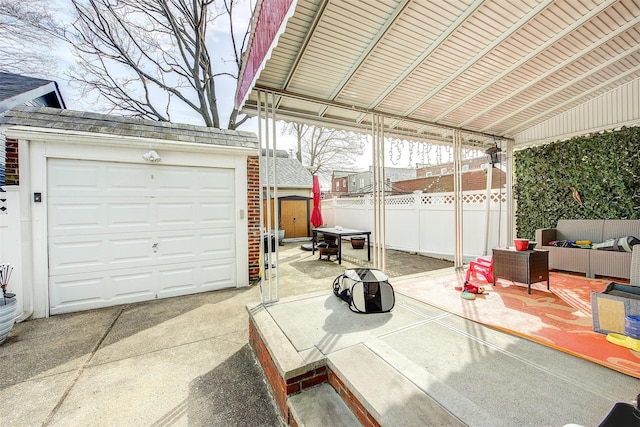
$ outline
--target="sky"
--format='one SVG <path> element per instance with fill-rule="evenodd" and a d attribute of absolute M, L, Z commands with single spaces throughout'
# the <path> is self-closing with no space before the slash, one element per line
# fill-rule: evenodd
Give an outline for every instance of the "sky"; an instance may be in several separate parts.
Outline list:
<path fill-rule="evenodd" d="M 92 102 L 91 98 L 82 95 L 78 89 L 69 84 L 65 72 L 75 64 L 75 59 L 69 47 L 60 45 L 56 52 L 58 59 L 58 73 L 55 75 L 37 76 L 57 81 L 68 109 L 85 111 L 106 112 L 101 106 Z M 229 40 L 229 29 L 225 20 L 221 19 L 209 30 L 209 40 L 212 59 L 221 67 L 232 58 L 232 52 Z M 231 78 L 217 80 L 216 88 L 222 124 L 226 125 L 229 115 L 232 110 L 236 86 L 236 81 Z M 410 157 L 408 148 L 401 151 L 395 150 L 393 155 L 387 155 L 386 163 L 387 167 L 415 167 L 416 162 L 424 162 L 425 158 L 416 151 Z M 237 11 L 236 20 L 236 31 L 243 30 L 248 26 L 256 0 L 240 0 Z M 52 0 L 52 10 L 57 11 L 57 16 L 64 22 L 68 24 L 72 22 L 70 0 Z M 176 122 L 195 124 L 202 124 L 201 119 L 188 109 L 173 111 L 172 120 Z M 277 132 L 277 148 L 286 150 L 295 149 L 296 145 L 295 138 Z M 371 145 L 368 144 L 363 155 L 355 165 L 355 169 L 366 170 L 372 163 Z M 258 122 L 257 118 L 252 118 L 239 128 L 244 131 L 258 133 Z M 391 147 L 387 146 L 384 153 L 390 153 Z"/>

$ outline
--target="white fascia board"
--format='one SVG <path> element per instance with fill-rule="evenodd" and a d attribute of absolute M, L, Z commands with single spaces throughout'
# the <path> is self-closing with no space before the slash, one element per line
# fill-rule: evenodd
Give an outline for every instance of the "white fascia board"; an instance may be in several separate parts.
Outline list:
<path fill-rule="evenodd" d="M 258 155 L 258 148 L 227 146 L 213 144 L 186 142 L 151 138 L 84 132 L 47 128 L 41 128 L 25 126 L 15 126 L 6 129 L 6 137 L 21 140 L 38 140 L 50 142 L 57 142 L 71 144 L 77 144 L 85 146 L 95 145 L 117 147 L 141 147 L 147 149 L 162 147 L 164 149 L 186 152 L 202 152 L 227 154 Z"/>

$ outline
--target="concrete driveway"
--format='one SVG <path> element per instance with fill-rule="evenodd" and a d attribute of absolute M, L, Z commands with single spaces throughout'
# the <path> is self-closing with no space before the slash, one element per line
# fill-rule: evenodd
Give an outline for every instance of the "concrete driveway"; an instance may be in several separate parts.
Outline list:
<path fill-rule="evenodd" d="M 248 345 L 248 317 L 245 306 L 260 300 L 260 286 L 255 286 L 88 311 L 23 322 L 15 326 L 0 350 L 1 375 L 0 380 L 0 426 L 187 426 L 272 426 L 281 424 L 262 374 Z M 330 293 L 333 279 L 347 268 L 365 264 L 366 252 L 344 247 L 343 263 L 319 261 L 318 254 L 300 250 L 300 243 L 289 243 L 279 249 L 279 272 L 280 298 L 325 290 Z M 390 251 L 388 269 L 391 276 L 448 267 L 451 263 L 422 256 Z"/>

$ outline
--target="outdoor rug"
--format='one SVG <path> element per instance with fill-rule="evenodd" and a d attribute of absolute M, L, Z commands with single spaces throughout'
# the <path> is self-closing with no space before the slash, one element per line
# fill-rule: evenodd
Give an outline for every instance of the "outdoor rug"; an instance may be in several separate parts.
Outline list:
<path fill-rule="evenodd" d="M 640 353 L 608 342 L 605 335 L 593 331 L 590 297 L 592 291 L 602 292 L 613 279 L 591 279 L 567 273 L 550 272 L 550 292 L 546 288 L 546 282 L 533 284 L 531 296 L 527 292 L 526 285 L 500 279 L 495 287 L 480 278 L 471 280 L 473 284 L 485 287 L 486 291 L 472 300 L 463 299 L 455 288 L 464 286 L 465 272 L 452 272 L 444 275 L 436 275 L 392 283 L 395 291 L 402 294 L 463 317 L 509 333 L 514 334 L 599 364 L 640 379 Z"/>

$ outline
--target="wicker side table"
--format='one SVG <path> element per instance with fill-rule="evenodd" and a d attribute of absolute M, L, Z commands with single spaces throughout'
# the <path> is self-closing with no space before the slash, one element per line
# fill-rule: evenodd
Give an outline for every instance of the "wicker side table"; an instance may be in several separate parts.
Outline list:
<path fill-rule="evenodd" d="M 493 285 L 495 286 L 496 277 L 516 282 L 528 284 L 528 294 L 531 294 L 531 283 L 547 281 L 547 289 L 549 289 L 548 251 L 543 250 L 517 251 L 514 249 L 493 249 L 494 280 Z"/>

